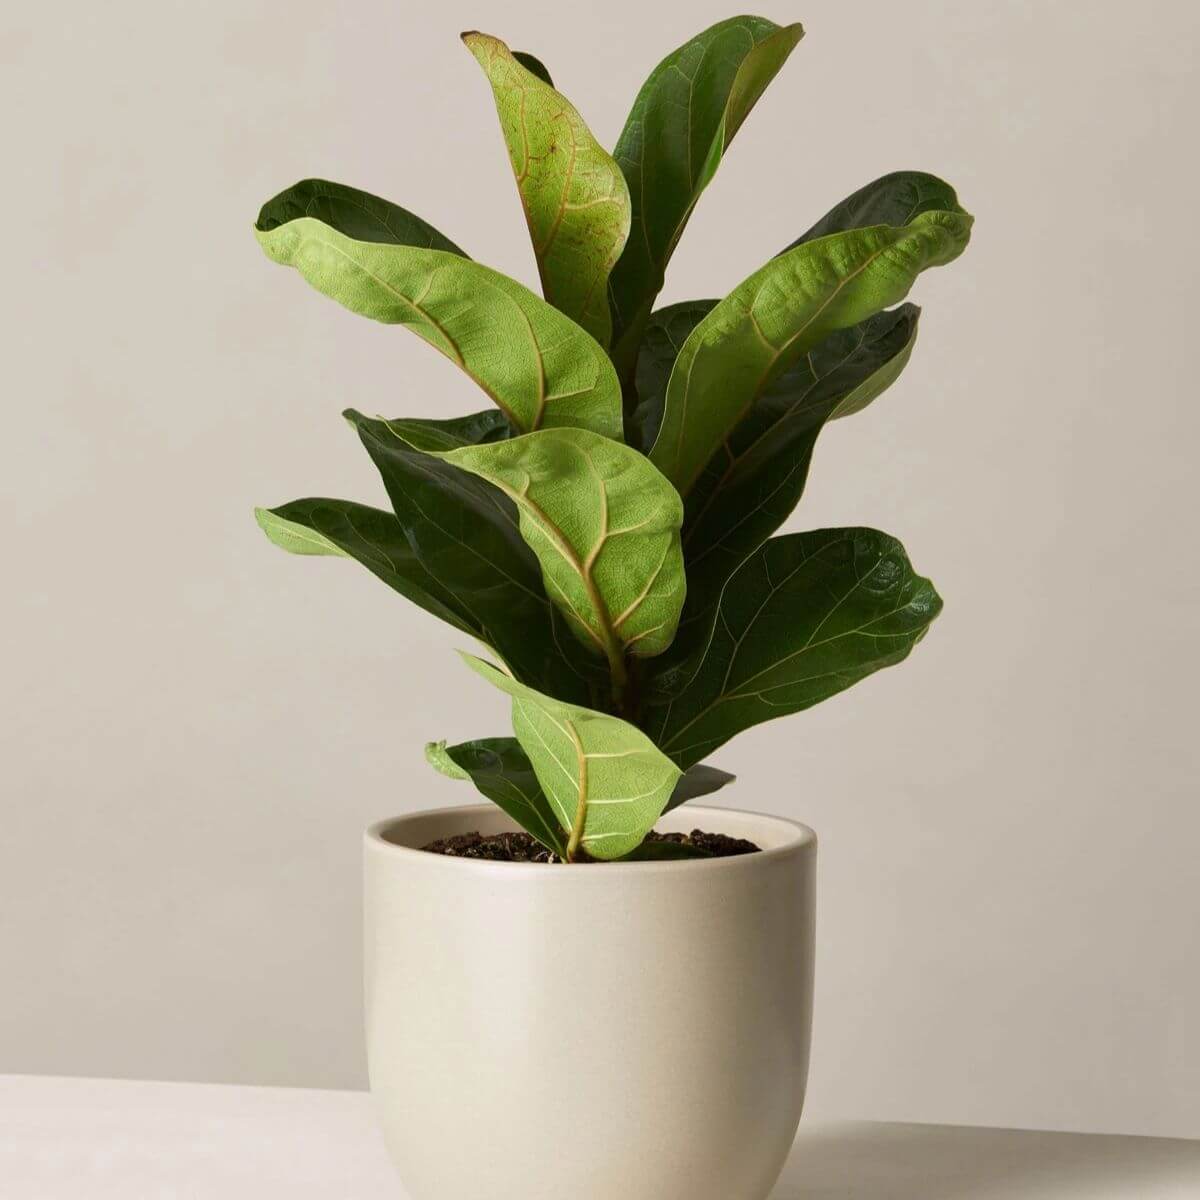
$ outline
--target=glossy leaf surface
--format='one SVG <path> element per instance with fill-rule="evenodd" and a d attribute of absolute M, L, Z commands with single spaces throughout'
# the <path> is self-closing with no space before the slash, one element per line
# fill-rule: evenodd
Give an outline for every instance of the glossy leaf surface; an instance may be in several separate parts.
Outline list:
<path fill-rule="evenodd" d="M 905 658 L 940 610 L 942 602 L 928 580 L 916 575 L 900 543 L 887 535 L 871 529 L 850 528 L 789 535 L 768 541 L 734 574 L 721 595 L 718 618 L 682 693 L 670 702 L 648 709 L 643 725 L 660 748 L 684 768 L 699 761 L 739 732 L 763 721 L 800 711 Z"/>
<path fill-rule="evenodd" d="M 631 358 L 662 282 L 665 268 L 702 191 L 711 181 L 735 133 L 804 33 L 798 23 L 782 28 L 761 17 L 739 16 L 712 26 L 669 54 L 653 71 L 639 92 L 614 152 L 628 182 L 632 206 L 632 225 L 627 245 L 613 273 L 610 292 L 617 343 L 614 353 L 618 360 Z"/>
<path fill-rule="evenodd" d="M 634 449 L 583 430 L 554 429 L 491 444 L 448 451 L 438 457 L 497 486 L 518 509 L 521 533 L 540 561 L 546 591 L 582 640 L 614 663 L 624 655 L 651 656 L 664 650 L 674 635 L 686 591 L 679 534 L 683 514 L 680 499 L 667 480 Z"/>
<path fill-rule="evenodd" d="M 567 831 L 560 828 L 558 820 L 543 791 L 528 757 L 515 739 L 502 737 L 476 740 L 448 746 L 444 743 L 432 743 L 426 749 L 427 756 L 436 767 L 446 773 L 448 766 L 454 768 L 460 778 L 469 778 L 483 795 L 492 801 L 544 846 L 561 858 L 565 857 Z"/>
<path fill-rule="evenodd" d="M 268 231 L 300 218 L 313 218 L 358 241 L 417 247 L 444 251 L 466 258 L 465 252 L 438 230 L 413 213 L 382 198 L 349 186 L 321 179 L 306 179 L 278 194 L 262 207 L 257 222 L 257 230 Z"/>
<path fill-rule="evenodd" d="M 413 423 L 368 418 L 351 410 L 346 413 L 379 471 L 403 533 L 421 567 L 453 600 L 453 607 L 474 635 L 493 648 L 518 678 L 556 696 L 587 705 L 603 676 L 545 594 L 538 561 L 519 533 L 517 512 L 506 496 L 482 480 L 412 446 L 393 430 Z M 435 423 L 417 422 L 426 438 Z"/>
<path fill-rule="evenodd" d="M 516 429 L 526 431 L 561 425 L 583 427 L 612 438 L 622 437 L 620 388 L 614 370 L 602 348 L 573 321 L 509 277 L 451 252 L 414 245 L 358 240 L 317 218 L 302 216 L 278 223 L 272 214 L 283 205 L 279 197 L 266 208 L 256 235 L 271 260 L 296 268 L 312 286 L 354 312 L 384 323 L 405 325 L 455 363 L 481 386 Z"/>
<path fill-rule="evenodd" d="M 662 422 L 650 457 L 685 496 L 726 437 L 749 411 L 755 399 L 795 363 L 834 332 L 851 327 L 904 298 L 921 270 L 949 262 L 964 250 L 972 219 L 962 211 L 924 211 L 905 227 L 878 226 L 849 230 L 797 246 L 772 260 L 738 287 L 695 326 L 676 359 L 668 384 Z"/>
<path fill-rule="evenodd" d="M 349 501 L 321 498 L 297 500 L 273 509 L 255 509 L 256 518 L 265 535 L 278 547 L 298 555 L 343 556 L 357 561 L 399 593 L 437 617 L 470 634 L 480 636 L 480 630 L 472 614 L 461 606 L 456 596 L 425 568 L 410 546 L 402 526 L 393 514 Z"/>
<path fill-rule="evenodd" d="M 598 143 L 575 108 L 558 91 L 515 58 L 502 41 L 475 31 L 462 38 L 485 72 L 492 87 L 500 122 L 524 209 L 546 300 L 577 322 L 603 345 L 608 345 L 611 332 L 606 283 L 630 231 L 630 205 L 627 185 L 618 164 Z"/>
<path fill-rule="evenodd" d="M 613 716 L 557 701 L 517 682 L 483 660 L 463 654 L 468 666 L 511 697 L 514 732 L 528 757 L 559 825 L 573 831 L 568 846 L 568 857 L 579 847 L 596 859 L 614 859 L 628 853 L 640 843 L 665 808 L 682 771 L 636 727 Z"/>

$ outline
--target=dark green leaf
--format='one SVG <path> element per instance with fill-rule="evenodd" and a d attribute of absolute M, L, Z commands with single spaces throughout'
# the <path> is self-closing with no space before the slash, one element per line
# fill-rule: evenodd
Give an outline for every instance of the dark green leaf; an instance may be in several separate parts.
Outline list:
<path fill-rule="evenodd" d="M 654 840 L 643 842 L 619 861 L 626 862 L 648 862 L 671 861 L 712 858 L 712 853 L 701 847 L 686 843 Z"/>
<path fill-rule="evenodd" d="M 427 756 L 445 757 L 471 780 L 482 794 L 492 801 L 543 845 L 561 858 L 566 854 L 565 834 L 542 790 L 530 761 L 515 738 L 500 737 L 475 740 L 451 746 L 436 742 L 427 747 Z M 446 768 L 435 761 L 440 771 Z"/>
<path fill-rule="evenodd" d="M 717 304 L 717 300 L 692 300 L 667 306 L 654 312 L 649 319 L 639 348 L 636 372 L 636 388 L 638 403 L 633 415 L 631 443 L 639 447 L 643 453 L 649 454 L 660 428 L 667 387 L 673 366 L 684 343 L 694 328 Z"/>
<path fill-rule="evenodd" d="M 691 800 L 714 793 L 735 780 L 737 776 L 707 764 L 694 764 L 688 768 L 680 779 L 664 811 L 669 811 Z"/>
<path fill-rule="evenodd" d="M 723 591 L 711 637 L 682 676 L 687 686 L 670 702 L 649 707 L 642 723 L 654 741 L 682 767 L 689 767 L 747 727 L 806 708 L 905 658 L 940 610 L 942 602 L 928 580 L 916 575 L 900 543 L 875 529 L 850 528 L 789 535 L 768 541 L 734 574 Z"/>
<path fill-rule="evenodd" d="M 393 431 L 388 421 L 367 418 L 349 409 L 346 416 L 354 425 L 381 475 L 400 524 L 421 565 L 451 596 L 473 633 L 492 648 L 521 680 L 558 698 L 585 704 L 592 703 L 592 684 L 603 676 L 544 593 L 538 561 L 519 533 L 517 515 L 510 501 L 486 482 L 438 458 L 412 448 Z"/>
<path fill-rule="evenodd" d="M 955 211 L 958 201 L 953 188 L 941 179 L 923 172 L 902 171 L 884 176 L 863 187 L 839 203 L 811 228 L 787 247 L 783 253 L 805 243 L 836 233 L 876 225 L 905 226 L 922 213 L 929 211 Z"/>
<path fill-rule="evenodd" d="M 665 268 L 702 191 L 710 182 L 735 133 L 804 33 L 798 23 L 782 28 L 761 17 L 740 16 L 713 25 L 668 55 L 653 71 L 638 94 L 614 153 L 627 179 L 632 205 L 630 237 L 613 273 L 609 291 L 614 327 L 614 359 L 632 366 L 642 329 L 662 284 Z"/>
<path fill-rule="evenodd" d="M 401 594 L 429 612 L 465 632 L 478 636 L 478 628 L 471 613 L 461 606 L 456 595 L 424 566 L 411 548 L 401 524 L 393 514 L 346 500 L 315 498 L 294 501 L 274 509 L 256 509 L 257 521 L 272 543 L 294 554 L 352 557 Z"/>
<path fill-rule="evenodd" d="M 544 64 L 533 54 L 523 51 L 513 51 L 512 54 L 514 59 L 543 82 L 551 87 L 555 86 L 550 73 Z"/>
<path fill-rule="evenodd" d="M 428 223 L 402 207 L 358 189 L 326 180 L 307 179 L 271 198 L 261 209 L 256 226 L 259 231 L 268 232 L 299 218 L 313 218 L 360 242 L 413 246 L 443 251 L 467 258 L 465 252 Z"/>
<path fill-rule="evenodd" d="M 442 419 L 406 418 L 378 419 L 393 435 L 414 449 L 430 452 L 440 452 L 471 445 L 490 444 L 511 437 L 511 429 L 503 413 L 496 409 L 487 409 L 478 413 L 456 418 Z M 350 422 L 357 427 L 356 419 Z"/>

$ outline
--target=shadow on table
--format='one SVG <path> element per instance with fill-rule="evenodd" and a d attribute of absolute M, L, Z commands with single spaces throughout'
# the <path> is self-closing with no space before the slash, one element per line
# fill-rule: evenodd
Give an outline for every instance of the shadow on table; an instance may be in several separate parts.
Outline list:
<path fill-rule="evenodd" d="M 802 1137 L 770 1200 L 1022 1200 L 1051 1196 L 1071 1200 L 1102 1197 L 1200 1196 L 1200 1142 L 1130 1137 L 1107 1137 L 939 1126 L 856 1123 L 829 1127 Z M 1176 1184 L 1180 1190 L 1155 1191 Z"/>

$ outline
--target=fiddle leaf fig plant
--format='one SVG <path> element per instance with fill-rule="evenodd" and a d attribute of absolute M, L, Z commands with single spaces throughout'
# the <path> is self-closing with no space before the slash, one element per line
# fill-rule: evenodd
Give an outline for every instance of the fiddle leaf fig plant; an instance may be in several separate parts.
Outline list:
<path fill-rule="evenodd" d="M 511 700 L 512 734 L 425 747 L 431 766 L 478 789 L 563 863 L 669 858 L 687 851 L 646 837 L 664 811 L 728 785 L 734 776 L 703 760 L 744 728 L 807 708 L 906 658 L 941 609 L 941 599 L 892 536 L 864 527 L 775 534 L 801 500 L 818 434 L 829 422 L 864 412 L 898 377 L 913 353 L 920 311 L 905 300 L 920 273 L 961 255 L 973 224 L 947 183 L 920 171 L 888 174 L 845 199 L 725 296 L 653 307 L 689 217 L 749 113 L 802 38 L 802 27 L 740 16 L 708 28 L 669 54 L 647 78 L 612 153 L 604 149 L 538 59 L 477 31 L 462 36 L 490 86 L 535 253 L 542 294 L 472 259 L 443 233 L 402 207 L 346 185 L 307 179 L 266 202 L 255 225 L 263 251 L 352 312 L 412 330 L 476 382 L 491 406 L 466 416 L 383 417 L 344 412 L 382 478 L 391 511 L 344 500 L 311 497 L 256 512 L 267 538 L 292 554 L 352 558 L 416 605 L 478 641 L 488 657 L 463 654 L 467 666 Z"/>

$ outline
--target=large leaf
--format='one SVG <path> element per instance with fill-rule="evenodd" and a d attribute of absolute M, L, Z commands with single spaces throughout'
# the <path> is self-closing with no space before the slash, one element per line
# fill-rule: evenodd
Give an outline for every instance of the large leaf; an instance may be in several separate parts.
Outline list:
<path fill-rule="evenodd" d="M 850 528 L 789 535 L 769 541 L 734 574 L 721 594 L 719 616 L 694 668 L 687 673 L 688 685 L 671 702 L 648 708 L 642 724 L 655 742 L 683 768 L 695 763 L 747 727 L 806 708 L 905 658 L 940 610 L 942 602 L 929 581 L 915 574 L 901 544 L 887 535 L 871 529 Z"/>
<path fill-rule="evenodd" d="M 807 231 L 787 247 L 784 253 L 800 245 L 837 232 L 876 225 L 905 226 L 925 211 L 956 211 L 957 198 L 953 188 L 938 177 L 923 172 L 901 171 L 886 175 L 866 185 L 836 205 Z"/>
<path fill-rule="evenodd" d="M 439 584 L 470 632 L 495 649 L 518 678 L 560 698 L 588 704 L 605 677 L 545 595 L 538 561 L 521 536 L 514 507 L 504 495 L 480 479 L 413 447 L 394 430 L 422 427 L 422 437 L 431 438 L 434 423 L 372 420 L 352 410 L 346 412 L 380 473 L 400 525 L 419 565 Z M 462 421 L 444 423 L 461 433 Z"/>
<path fill-rule="evenodd" d="M 904 227 L 878 226 L 847 231 L 802 244 L 777 257 L 747 279 L 700 321 L 683 345 L 670 376 L 661 426 L 651 453 L 652 461 L 686 494 L 727 435 L 747 413 L 756 398 L 794 364 L 836 330 L 849 328 L 904 298 L 921 270 L 951 261 L 965 248 L 972 219 L 959 209 L 925 211 Z"/>
<path fill-rule="evenodd" d="M 395 515 L 350 501 L 322 498 L 296 500 L 273 509 L 257 508 L 254 515 L 263 531 L 274 544 L 293 554 L 348 557 L 356 560 L 399 593 L 441 619 L 466 632 L 482 637 L 482 631 L 471 612 L 462 606 L 456 596 L 428 571 L 413 551 Z"/>
<path fill-rule="evenodd" d="M 465 447 L 437 455 L 444 461 L 480 477 L 501 490 L 518 508 L 521 533 L 540 561 L 546 590 L 584 643 L 607 656 L 617 699 L 624 684 L 626 653 L 645 658 L 662 652 L 673 638 L 686 591 L 679 534 L 683 505 L 670 483 L 634 449 L 583 430 L 547 430 L 488 445 Z"/>
<path fill-rule="evenodd" d="M 430 744 L 426 749 L 427 757 L 441 771 L 471 780 L 482 794 L 492 801 L 543 845 L 561 858 L 566 856 L 566 838 L 570 830 L 560 828 L 559 822 L 542 789 L 528 757 L 514 738 L 487 738 L 449 746 L 443 742 Z"/>
<path fill-rule="evenodd" d="M 801 498 L 818 435 L 829 421 L 861 411 L 893 383 L 909 360 L 917 334 L 919 309 L 905 304 L 828 337 L 762 393 L 747 414 L 724 441 L 689 494 L 683 534 L 690 590 L 698 604 L 707 603 L 736 567 L 783 523 Z"/>
<path fill-rule="evenodd" d="M 557 819 L 542 790 L 528 756 L 515 738 L 495 737 L 449 746 L 443 741 L 426 744 L 426 757 L 436 769 L 452 778 L 472 780 L 480 791 L 499 806 L 541 843 L 561 856 L 569 830 L 559 830 Z M 696 764 L 680 776 L 663 812 L 670 811 L 688 801 L 712 794 L 735 780 L 735 775 L 705 764 Z"/>
<path fill-rule="evenodd" d="M 614 716 L 562 703 L 521 684 L 480 659 L 464 654 L 464 660 L 479 674 L 512 697 L 513 730 L 530 761 L 556 819 L 563 829 L 570 830 L 566 857 L 571 860 L 580 849 L 596 859 L 615 859 L 634 849 L 657 821 L 683 772 L 638 729 Z"/>
<path fill-rule="evenodd" d="M 268 201 L 260 211 L 256 227 L 264 232 L 301 218 L 313 218 L 358 241 L 418 247 L 445 251 L 463 257 L 468 257 L 457 245 L 415 214 L 382 198 L 346 185 L 319 179 L 309 179 L 300 182 Z"/>
<path fill-rule="evenodd" d="M 635 375 L 637 403 L 630 426 L 633 432 L 630 441 L 648 455 L 656 439 L 661 423 L 667 388 L 673 366 L 688 337 L 696 326 L 719 302 L 714 299 L 682 301 L 655 311 L 647 322 L 639 349 Z"/>
<path fill-rule="evenodd" d="M 546 299 L 592 334 L 604 346 L 612 335 L 606 284 L 629 233 L 630 205 L 628 189 L 620 168 L 593 136 L 575 108 L 546 81 L 515 58 L 504 43 L 480 32 L 464 33 L 463 40 L 482 67 L 492 85 L 501 126 L 520 193 Z"/>
<path fill-rule="evenodd" d="M 265 253 L 276 262 L 295 267 L 313 287 L 355 312 L 385 323 L 405 325 L 460 367 L 480 385 L 517 430 L 525 431 L 560 425 L 584 427 L 614 439 L 622 436 L 620 388 L 612 365 L 600 345 L 569 318 L 507 276 L 444 249 L 357 239 L 323 220 L 307 216 L 286 217 L 291 210 L 287 192 L 264 207 L 256 233 Z"/>
<path fill-rule="evenodd" d="M 700 195 L 713 177 L 729 145 L 747 115 L 804 33 L 797 23 L 782 28 L 761 17 L 739 16 L 714 25 L 668 55 L 653 71 L 639 92 L 614 152 L 628 182 L 632 206 L 632 225 L 628 242 L 612 276 L 609 295 L 614 317 L 615 359 L 631 366 L 643 326 L 662 285 L 665 268 Z"/>

